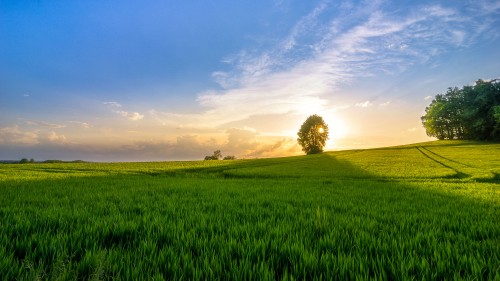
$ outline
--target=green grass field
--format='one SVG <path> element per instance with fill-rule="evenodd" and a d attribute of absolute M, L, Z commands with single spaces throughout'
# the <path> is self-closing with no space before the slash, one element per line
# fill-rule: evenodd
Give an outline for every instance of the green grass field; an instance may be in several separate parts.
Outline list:
<path fill-rule="evenodd" d="M 139 163 L 0 164 L 0 280 L 70 280 L 83 279 L 100 280 L 117 279 L 140 280 L 198 279 L 253 280 L 317 280 L 348 279 L 433 280 L 440 279 L 500 280 L 500 144 L 453 141 L 440 141 L 398 147 L 334 152 L 317 155 L 255 160 Z"/>

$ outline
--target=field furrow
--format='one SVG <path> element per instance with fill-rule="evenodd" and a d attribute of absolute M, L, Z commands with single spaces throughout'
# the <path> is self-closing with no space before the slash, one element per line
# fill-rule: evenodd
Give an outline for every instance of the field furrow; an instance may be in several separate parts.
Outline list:
<path fill-rule="evenodd" d="M 432 150 L 422 146 L 416 148 L 422 153 L 422 154 L 445 167 L 452 169 L 456 172 L 458 177 L 463 178 L 469 178 L 475 180 L 479 180 L 483 181 L 494 180 L 496 175 L 488 169 L 480 168 L 475 167 L 471 165 L 462 163 L 434 152 Z"/>

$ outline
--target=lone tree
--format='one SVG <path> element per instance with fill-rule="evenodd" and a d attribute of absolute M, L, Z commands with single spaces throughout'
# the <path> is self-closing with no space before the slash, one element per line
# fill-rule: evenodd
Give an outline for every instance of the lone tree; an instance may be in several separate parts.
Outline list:
<path fill-rule="evenodd" d="M 298 136 L 297 142 L 302 146 L 302 150 L 307 154 L 314 154 L 321 153 L 325 145 L 326 141 L 329 137 L 329 132 L 328 125 L 324 121 L 322 117 L 315 114 L 308 117 L 301 127 L 297 134 Z"/>

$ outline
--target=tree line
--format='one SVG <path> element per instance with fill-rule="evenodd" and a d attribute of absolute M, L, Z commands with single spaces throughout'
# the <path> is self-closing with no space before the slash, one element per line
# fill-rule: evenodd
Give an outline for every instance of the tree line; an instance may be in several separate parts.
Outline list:
<path fill-rule="evenodd" d="M 231 155 L 230 155 L 223 157 L 223 156 L 220 150 L 215 150 L 217 151 L 214 151 L 213 155 L 207 156 L 205 156 L 204 160 L 235 160 L 236 158 L 235 156 Z"/>
<path fill-rule="evenodd" d="M 449 88 L 445 94 L 439 94 L 433 99 L 431 103 L 425 110 L 425 115 L 420 118 L 428 136 L 435 137 L 441 140 L 446 139 L 477 140 L 500 140 L 500 80 L 496 79 L 491 81 L 477 80 L 473 86 L 469 86 Z"/>
<path fill-rule="evenodd" d="M 63 160 L 51 160 L 37 161 L 36 162 L 34 158 L 29 159 L 27 158 L 23 158 L 20 160 L 0 160 L 0 164 L 31 164 L 38 163 L 36 164 L 43 163 L 87 163 L 86 161 L 80 160 L 65 161 Z"/>

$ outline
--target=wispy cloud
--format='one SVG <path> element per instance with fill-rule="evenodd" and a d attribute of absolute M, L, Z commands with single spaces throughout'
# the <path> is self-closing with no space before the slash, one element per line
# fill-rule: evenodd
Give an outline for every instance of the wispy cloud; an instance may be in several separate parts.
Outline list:
<path fill-rule="evenodd" d="M 496 9 L 488 15 L 464 14 L 465 9 L 440 5 L 419 6 L 410 10 L 400 10 L 396 12 L 385 10 L 382 1 L 373 1 L 369 6 L 365 3 L 345 5 L 335 12 L 338 7 L 329 2 L 322 2 L 293 26 L 288 34 L 273 47 L 259 51 L 244 50 L 235 55 L 227 57 L 224 61 L 234 67 L 232 71 L 215 71 L 212 76 L 225 89 L 218 91 L 205 91 L 198 96 L 197 102 L 206 108 L 203 113 L 189 115 L 170 113 L 162 113 L 158 110 L 150 111 L 157 117 L 162 115 L 174 123 L 205 124 L 209 126 L 215 126 L 261 114 L 306 114 L 310 112 L 319 112 L 342 106 L 335 102 L 340 98 L 336 93 L 339 87 L 354 80 L 385 73 L 392 74 L 401 72 L 414 64 L 425 64 L 433 57 L 445 52 L 450 48 L 459 48 L 470 44 L 475 36 L 481 36 L 492 27 L 479 24 L 486 18 L 490 19 L 489 25 L 493 24 Z M 355 105 L 359 107 L 367 107 L 372 104 L 366 101 Z"/>
<path fill-rule="evenodd" d="M 103 104 L 108 106 L 112 108 L 120 108 L 123 106 L 120 103 L 116 102 L 103 102 Z"/>
<path fill-rule="evenodd" d="M 68 123 L 75 124 L 82 128 L 87 129 L 91 128 L 92 126 L 92 125 L 86 122 L 76 121 L 68 121 Z"/>
<path fill-rule="evenodd" d="M 293 27 L 287 37 L 283 40 L 279 46 L 280 52 L 285 52 L 297 49 L 297 45 L 302 44 L 301 39 L 305 34 L 317 33 L 318 30 L 316 29 L 319 25 L 318 18 L 328 7 L 327 1 L 323 1 L 318 5 L 308 14 L 300 19 Z M 308 47 L 306 43 L 299 47 L 301 50 L 304 46 Z"/>
<path fill-rule="evenodd" d="M 35 120 L 29 120 L 25 122 L 27 123 L 26 124 L 33 126 L 44 127 L 52 129 L 58 129 L 66 127 L 66 125 L 60 124 L 56 124 L 43 121 Z"/>
<path fill-rule="evenodd" d="M 392 101 L 389 100 L 389 101 L 384 102 L 378 105 L 382 107 L 390 105 Z"/>

